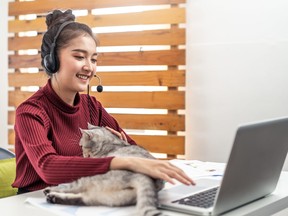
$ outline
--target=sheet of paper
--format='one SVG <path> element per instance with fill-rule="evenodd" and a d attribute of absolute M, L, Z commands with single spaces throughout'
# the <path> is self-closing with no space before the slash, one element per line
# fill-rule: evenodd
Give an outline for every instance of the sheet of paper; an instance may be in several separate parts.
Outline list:
<path fill-rule="evenodd" d="M 205 162 L 197 160 L 186 160 L 174 159 L 169 162 L 183 170 L 187 175 L 194 179 L 198 178 L 215 177 L 222 177 L 224 173 L 226 165 L 223 163 Z"/>
<path fill-rule="evenodd" d="M 42 198 L 28 198 L 27 197 L 26 202 L 31 204 L 35 206 L 46 210 L 52 212 L 57 215 L 62 216 L 84 216 L 95 215 L 95 212 L 97 212 L 97 216 L 133 216 L 137 215 L 135 206 L 124 207 L 120 207 L 90 206 L 75 206 L 63 205 L 53 204 L 47 203 L 45 198 L 44 197 Z"/>

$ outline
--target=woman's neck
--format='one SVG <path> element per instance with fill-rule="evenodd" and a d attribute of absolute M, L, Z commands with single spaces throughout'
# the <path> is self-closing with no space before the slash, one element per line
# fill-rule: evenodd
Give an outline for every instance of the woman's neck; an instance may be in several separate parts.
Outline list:
<path fill-rule="evenodd" d="M 75 97 L 76 93 L 74 92 L 69 92 L 64 90 L 58 82 L 56 78 L 57 77 L 52 77 L 51 80 L 51 85 L 53 89 L 56 93 L 63 101 L 71 106 L 75 105 L 74 104 Z"/>

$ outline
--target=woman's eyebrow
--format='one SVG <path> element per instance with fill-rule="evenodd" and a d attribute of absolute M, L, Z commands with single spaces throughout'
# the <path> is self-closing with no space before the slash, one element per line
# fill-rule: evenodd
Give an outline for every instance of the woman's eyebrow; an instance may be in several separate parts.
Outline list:
<path fill-rule="evenodd" d="M 88 51 L 81 49 L 74 49 L 71 51 L 75 52 L 79 52 L 83 53 L 88 54 Z M 97 57 L 98 54 L 96 52 L 91 55 L 94 56 L 96 55 Z"/>

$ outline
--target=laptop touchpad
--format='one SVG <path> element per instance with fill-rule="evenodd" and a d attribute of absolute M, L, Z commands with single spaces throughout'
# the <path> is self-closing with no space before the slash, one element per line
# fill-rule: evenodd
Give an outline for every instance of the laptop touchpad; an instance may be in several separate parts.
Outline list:
<path fill-rule="evenodd" d="M 195 180 L 196 184 L 195 186 L 191 185 L 192 186 L 187 186 L 182 184 L 165 190 L 162 190 L 161 193 L 166 193 L 166 192 L 170 194 L 171 193 L 180 195 L 181 194 L 187 194 L 197 192 L 206 188 L 218 186 L 220 185 L 221 180 L 208 178 L 205 178 L 201 179 Z"/>

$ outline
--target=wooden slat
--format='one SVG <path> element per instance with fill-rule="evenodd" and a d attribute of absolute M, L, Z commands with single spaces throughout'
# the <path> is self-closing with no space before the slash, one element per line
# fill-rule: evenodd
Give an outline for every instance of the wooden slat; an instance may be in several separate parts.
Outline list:
<path fill-rule="evenodd" d="M 79 9 L 86 10 L 91 10 L 97 8 L 105 8 L 121 6 L 121 7 L 126 6 L 158 5 L 167 4 L 176 4 L 185 3 L 187 0 L 123 0 L 119 1 L 111 0 L 87 0 L 83 1 L 75 0 L 69 0 L 69 5 L 68 3 L 70 9 L 79 10 Z M 37 0 L 39 1 L 21 2 L 9 2 L 9 16 L 14 16 L 26 14 L 37 13 L 37 14 L 46 13 L 51 10 L 56 9 L 55 6 L 58 8 L 67 8 L 67 1 L 51 0 Z"/>
<path fill-rule="evenodd" d="M 183 115 L 176 115 L 154 114 L 144 114 L 146 115 L 140 114 L 112 114 L 113 117 L 118 121 L 122 128 L 129 129 L 137 129 L 158 130 L 180 131 L 185 131 L 185 116 Z M 9 111 L 8 118 L 8 124 L 12 126 L 15 122 L 15 111 Z"/>
<path fill-rule="evenodd" d="M 90 94 L 96 96 L 99 101 L 101 101 L 104 107 L 125 108 L 139 108 L 162 109 L 185 109 L 184 99 L 185 101 L 185 93 L 179 91 L 171 92 L 173 91 L 169 92 L 109 92 L 101 94 L 97 93 L 92 93 Z"/>
<path fill-rule="evenodd" d="M 14 145 L 15 143 L 15 131 L 11 129 L 8 129 L 8 144 L 10 145 Z"/>
<path fill-rule="evenodd" d="M 99 56 L 99 65 L 103 66 L 132 65 L 185 65 L 185 50 L 162 50 L 158 51 L 151 51 L 135 52 L 131 52 L 113 53 L 115 52 L 107 53 L 101 53 Z"/>
<path fill-rule="evenodd" d="M 185 29 L 178 28 L 173 30 L 169 29 L 155 30 L 151 30 L 136 32 L 129 32 L 109 33 L 97 34 L 97 38 L 99 38 L 100 44 L 102 46 L 111 46 L 134 45 L 180 45 L 185 44 Z"/>
<path fill-rule="evenodd" d="M 105 15 L 91 15 L 86 17 L 82 16 L 77 18 L 77 21 L 85 23 L 91 27 L 108 26 L 112 26 L 135 25 L 139 25 L 162 24 L 176 24 L 185 23 L 185 8 L 170 8 L 168 9 L 155 10 L 132 13 Z"/>
<path fill-rule="evenodd" d="M 41 87 L 45 85 L 47 83 L 48 75 L 47 76 L 45 72 L 41 72 L 37 73 L 8 73 L 8 85 L 11 87 L 19 87 L 19 88 L 23 86 L 37 86 Z"/>
<path fill-rule="evenodd" d="M 14 125 L 15 123 L 15 111 L 8 111 L 8 125 Z"/>
<path fill-rule="evenodd" d="M 183 115 L 167 115 L 161 114 L 163 115 L 149 114 L 140 115 L 134 114 L 112 114 L 117 120 L 123 128 L 134 129 L 139 129 L 158 130 L 179 131 L 185 131 L 185 116 Z"/>
<path fill-rule="evenodd" d="M 91 27 L 99 27 L 131 25 L 136 25 L 159 24 L 176 24 L 185 23 L 185 8 L 170 8 L 168 9 L 154 10 L 148 11 L 144 11 L 140 13 L 115 14 L 103 15 L 90 15 L 77 17 L 76 21 L 87 24 Z M 10 20 L 8 24 L 8 32 L 12 33 L 16 33 L 28 31 L 34 31 L 43 32 L 47 30 L 45 22 L 46 17 L 41 17 L 43 18 L 38 18 L 34 20 Z"/>
<path fill-rule="evenodd" d="M 165 136 L 149 136 L 131 135 L 131 138 L 135 140 L 137 144 L 143 147 L 151 152 L 158 153 L 162 153 L 178 155 L 184 155 L 185 153 L 185 137 L 181 136 L 175 136 L 171 135 Z"/>
<path fill-rule="evenodd" d="M 129 32 L 102 33 L 97 34 L 97 38 L 100 42 L 99 46 L 124 46 L 135 45 L 139 46 L 148 45 L 185 45 L 185 29 L 176 28 L 178 29 L 170 29 L 156 30 Z M 33 49 L 40 49 L 42 41 L 42 35 L 31 37 L 10 37 L 8 40 L 8 49 L 12 51 L 18 50 Z"/>
<path fill-rule="evenodd" d="M 180 109 L 184 109 L 185 107 L 184 101 L 185 97 L 185 92 L 177 91 L 172 91 L 170 92 L 166 91 L 161 92 L 105 92 L 99 93 L 91 92 L 90 95 L 96 96 L 99 101 L 107 108 L 140 108 L 163 109 L 169 109 L 173 110 Z M 8 100 L 9 106 L 13 106 L 17 107 L 21 103 L 33 94 L 32 92 L 16 91 L 10 91 Z"/>
<path fill-rule="evenodd" d="M 37 35 L 39 36 L 27 37 L 9 37 L 8 40 L 8 50 L 11 51 L 22 50 L 31 49 L 35 49 L 40 50 L 41 46 L 42 40 L 43 35 Z"/>
<path fill-rule="evenodd" d="M 169 154 L 184 155 L 185 153 L 185 137 L 181 136 L 175 136 L 171 135 L 165 136 L 159 136 L 139 135 L 131 135 L 131 138 L 135 140 L 137 144 L 154 153 L 164 153 Z M 14 130 L 9 130 L 8 135 L 8 140 L 9 144 L 15 144 L 15 134 Z"/>
<path fill-rule="evenodd" d="M 174 71 L 143 71 L 139 72 L 135 71 L 127 72 L 97 72 L 97 76 L 101 77 L 103 87 L 104 86 L 172 86 L 176 87 L 181 86 L 185 86 L 185 71 L 181 70 L 176 70 Z M 37 73 L 12 73 L 8 74 L 9 86 L 11 87 L 34 86 L 44 86 L 47 82 L 47 76 L 45 72 L 41 72 Z M 97 79 L 92 79 L 89 86 L 96 86 L 99 84 Z"/>
<path fill-rule="evenodd" d="M 161 50 L 159 51 L 151 51 L 129 52 L 121 52 L 113 53 L 115 52 L 107 53 L 99 53 L 98 64 L 100 66 L 112 66 L 135 65 L 185 65 L 185 50 Z M 37 55 L 9 55 L 9 68 L 20 68 L 41 67 L 41 58 L 39 54 Z"/>
<path fill-rule="evenodd" d="M 9 55 L 8 58 L 9 64 L 9 68 L 25 68 L 38 67 L 36 68 L 42 67 L 41 64 L 41 56 L 39 55 Z"/>

